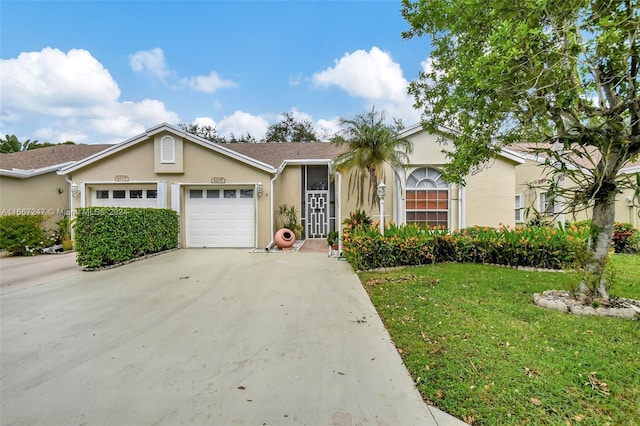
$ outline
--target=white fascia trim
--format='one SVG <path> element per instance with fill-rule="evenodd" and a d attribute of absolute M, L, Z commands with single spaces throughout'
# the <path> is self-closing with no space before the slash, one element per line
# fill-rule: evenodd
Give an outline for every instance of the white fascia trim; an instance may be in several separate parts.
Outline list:
<path fill-rule="evenodd" d="M 104 150 L 92 155 L 69 166 L 62 169 L 57 173 L 62 175 L 71 173 L 94 162 L 102 159 L 147 139 L 147 134 L 143 133 L 120 143 L 114 145 Z"/>
<path fill-rule="evenodd" d="M 147 129 L 144 133 L 140 134 L 75 163 L 59 171 L 59 174 L 66 174 L 71 173 L 94 162 L 102 159 L 132 146 L 146 140 L 152 136 L 163 131 L 167 131 L 202 146 L 257 168 L 272 173 L 276 172 L 272 166 L 236 152 L 230 149 L 198 137 L 183 130 L 176 126 L 171 125 L 167 123 L 163 123 Z"/>
<path fill-rule="evenodd" d="M 619 174 L 631 174 L 640 173 L 640 166 L 632 166 L 632 167 L 620 169 Z"/>
<path fill-rule="evenodd" d="M 154 180 L 132 181 L 127 181 L 125 182 L 121 181 L 117 181 L 111 180 L 113 181 L 83 181 L 83 184 L 87 185 L 108 184 L 124 185 L 131 184 L 156 184 L 160 181 Z"/>
<path fill-rule="evenodd" d="M 170 131 L 183 138 L 191 141 L 199 145 L 225 155 L 262 170 L 271 173 L 275 173 L 275 170 L 272 166 L 245 155 L 237 152 L 220 144 L 209 141 L 187 132 L 179 127 L 167 123 L 163 123 L 146 130 L 146 136 L 151 136 L 164 131 Z"/>
<path fill-rule="evenodd" d="M 509 150 L 505 148 L 501 148 L 500 155 L 505 158 L 518 163 L 520 164 L 524 164 L 526 159 L 525 156 L 522 155 L 514 151 Z"/>
<path fill-rule="evenodd" d="M 302 159 L 300 160 L 284 160 L 280 166 L 278 167 L 277 172 L 279 174 L 289 165 L 329 165 L 334 161 L 330 159 Z"/>
<path fill-rule="evenodd" d="M 200 138 L 191 134 L 182 135 L 184 139 L 187 139 L 199 145 L 234 159 L 251 166 L 269 173 L 275 173 L 276 169 L 270 165 L 267 164 L 248 156 L 239 153 L 231 149 L 225 147 L 220 144 L 217 144 Z"/>
<path fill-rule="evenodd" d="M 191 183 L 187 182 L 183 183 L 184 182 L 174 183 L 184 187 L 237 187 L 239 186 L 254 187 L 258 184 L 257 180 L 252 182 L 229 182 L 221 183 L 201 182 L 197 182 Z"/>
<path fill-rule="evenodd" d="M 418 123 L 407 127 L 399 132 L 399 136 L 404 138 L 405 137 L 411 136 L 422 131 L 425 131 L 421 123 Z M 457 132 L 450 128 L 443 126 L 439 126 L 436 132 L 440 133 L 444 136 L 448 134 L 456 134 Z"/>
<path fill-rule="evenodd" d="M 39 175 L 48 173 L 53 171 L 57 171 L 62 168 L 68 165 L 73 164 L 73 162 L 66 162 L 58 164 L 44 167 L 37 169 L 19 169 L 15 168 L 11 169 L 0 169 L 0 175 L 5 176 L 19 178 L 23 179 Z"/>

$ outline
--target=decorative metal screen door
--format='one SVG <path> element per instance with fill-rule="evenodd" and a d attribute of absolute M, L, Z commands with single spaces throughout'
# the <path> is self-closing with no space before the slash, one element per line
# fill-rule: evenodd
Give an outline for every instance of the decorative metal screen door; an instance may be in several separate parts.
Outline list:
<path fill-rule="evenodd" d="M 306 228 L 306 238 L 327 238 L 329 230 L 329 200 L 330 192 L 327 190 L 306 190 L 306 211 L 307 215 Z"/>

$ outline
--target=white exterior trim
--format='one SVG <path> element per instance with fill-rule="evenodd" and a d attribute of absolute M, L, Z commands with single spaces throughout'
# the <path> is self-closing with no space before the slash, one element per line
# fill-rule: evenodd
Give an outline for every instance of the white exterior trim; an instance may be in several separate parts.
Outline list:
<path fill-rule="evenodd" d="M 15 168 L 9 169 L 0 169 L 0 175 L 5 176 L 24 179 L 24 178 L 28 178 L 58 170 L 63 167 L 73 164 L 73 162 L 67 162 L 58 164 L 44 167 L 36 169 L 19 169 Z"/>
<path fill-rule="evenodd" d="M 185 140 L 188 140 L 206 148 L 237 160 L 241 162 L 256 168 L 273 174 L 276 170 L 270 165 L 236 152 L 219 144 L 214 143 L 196 136 L 168 123 L 163 123 L 149 129 L 145 132 L 88 157 L 63 168 L 57 173 L 62 174 L 68 174 L 137 144 L 146 141 L 152 136 L 163 131 L 171 132 L 174 136 L 179 136 Z"/>
<path fill-rule="evenodd" d="M 157 208 L 167 208 L 167 182 L 165 181 L 158 181 L 157 184 Z"/>

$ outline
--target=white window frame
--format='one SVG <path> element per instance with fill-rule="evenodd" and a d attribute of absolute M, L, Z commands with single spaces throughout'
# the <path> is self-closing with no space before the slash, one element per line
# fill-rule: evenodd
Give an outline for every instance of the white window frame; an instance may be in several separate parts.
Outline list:
<path fill-rule="evenodd" d="M 161 139 L 160 146 L 160 162 L 164 164 L 170 164 L 176 162 L 175 157 L 175 141 L 173 137 L 169 136 L 165 136 Z"/>
<path fill-rule="evenodd" d="M 520 193 L 515 195 L 515 222 L 518 223 L 523 223 L 524 221 L 524 194 Z"/>
<path fill-rule="evenodd" d="M 553 215 L 555 212 L 555 208 L 554 204 L 550 199 L 549 192 L 540 192 L 538 195 L 538 210 L 541 215 Z"/>
<path fill-rule="evenodd" d="M 445 192 L 447 195 L 447 209 L 431 209 L 427 207 L 426 209 L 410 209 L 406 206 L 407 201 L 405 198 L 405 223 L 421 223 L 408 219 L 407 216 L 409 213 L 420 212 L 431 213 L 446 213 L 447 217 L 447 228 L 451 228 L 451 192 L 449 184 L 443 179 L 441 171 L 432 167 L 427 166 L 416 168 L 407 178 L 405 189 L 405 194 L 409 191 L 426 192 L 424 193 L 435 192 Z"/>

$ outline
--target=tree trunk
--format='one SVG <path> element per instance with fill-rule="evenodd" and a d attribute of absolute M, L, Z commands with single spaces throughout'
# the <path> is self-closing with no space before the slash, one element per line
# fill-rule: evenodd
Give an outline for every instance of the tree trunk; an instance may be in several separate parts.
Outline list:
<path fill-rule="evenodd" d="M 585 281 L 587 278 L 581 282 L 579 290 L 583 293 L 597 293 L 603 298 L 608 299 L 607 284 L 606 278 L 604 274 L 613 235 L 613 226 L 615 215 L 615 192 L 611 192 L 605 197 L 596 199 L 593 210 L 593 224 L 596 228 L 597 234 L 595 241 L 590 241 L 589 249 L 592 253 L 592 258 L 587 266 L 587 271 L 595 281 L 592 281 L 592 288 Z"/>

